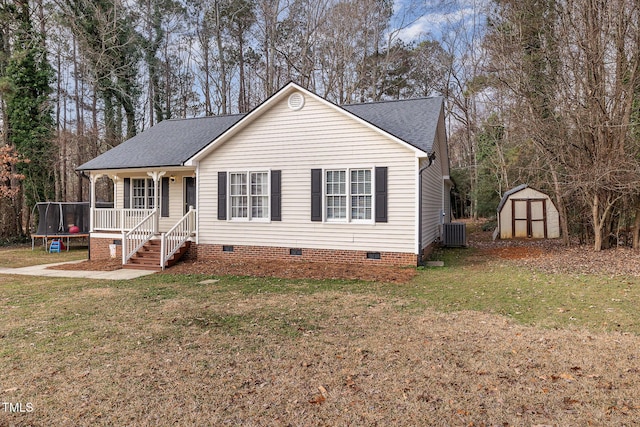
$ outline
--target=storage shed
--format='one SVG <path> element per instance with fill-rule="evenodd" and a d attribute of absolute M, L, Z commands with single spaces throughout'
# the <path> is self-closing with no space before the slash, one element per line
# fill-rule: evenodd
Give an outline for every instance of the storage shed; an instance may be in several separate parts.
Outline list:
<path fill-rule="evenodd" d="M 560 238 L 559 213 L 554 203 L 548 195 L 523 184 L 506 192 L 503 196 L 497 210 L 498 222 L 498 234 L 501 239 L 522 238 Z"/>

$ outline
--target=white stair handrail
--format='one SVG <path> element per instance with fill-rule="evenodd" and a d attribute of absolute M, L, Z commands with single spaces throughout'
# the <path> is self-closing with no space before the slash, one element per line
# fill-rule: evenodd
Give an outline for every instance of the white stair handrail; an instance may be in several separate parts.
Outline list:
<path fill-rule="evenodd" d="M 166 266 L 166 263 L 182 246 L 193 234 L 195 227 L 195 210 L 191 206 L 188 211 L 168 232 L 161 234 L 161 254 L 160 265 L 163 270 Z"/>
<path fill-rule="evenodd" d="M 158 210 L 154 209 L 146 216 L 134 227 L 128 232 L 122 232 L 123 237 L 122 240 L 122 265 L 126 264 L 129 259 L 147 242 L 153 237 L 155 229 L 155 217 Z"/>

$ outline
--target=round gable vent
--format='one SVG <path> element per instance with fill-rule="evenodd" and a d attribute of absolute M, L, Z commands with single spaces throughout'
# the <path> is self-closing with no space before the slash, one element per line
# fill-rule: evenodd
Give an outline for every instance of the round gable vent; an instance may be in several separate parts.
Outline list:
<path fill-rule="evenodd" d="M 305 99 L 304 101 L 304 97 L 301 93 L 298 92 L 291 94 L 288 99 L 288 107 L 292 110 L 296 111 L 302 109 L 304 105 Z"/>

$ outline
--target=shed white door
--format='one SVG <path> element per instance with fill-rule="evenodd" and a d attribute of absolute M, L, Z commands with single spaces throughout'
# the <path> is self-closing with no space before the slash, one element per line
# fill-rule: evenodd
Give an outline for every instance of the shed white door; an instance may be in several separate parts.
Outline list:
<path fill-rule="evenodd" d="M 547 238 L 546 199 L 512 199 L 512 236 L 518 238 Z"/>

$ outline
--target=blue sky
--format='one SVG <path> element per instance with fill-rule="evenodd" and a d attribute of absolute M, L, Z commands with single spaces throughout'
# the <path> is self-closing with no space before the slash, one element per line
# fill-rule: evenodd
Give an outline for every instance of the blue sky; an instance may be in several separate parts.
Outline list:
<path fill-rule="evenodd" d="M 486 0 L 395 0 L 394 9 L 395 14 L 392 23 L 395 28 L 399 31 L 397 37 L 406 42 L 419 41 L 427 38 L 440 39 L 443 33 L 450 27 L 467 22 L 470 26 L 475 13 L 479 14 L 481 9 L 487 4 Z"/>

